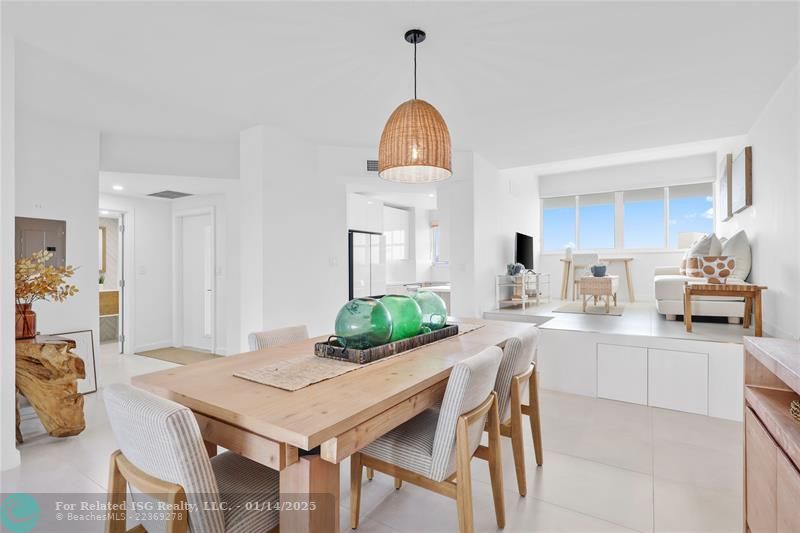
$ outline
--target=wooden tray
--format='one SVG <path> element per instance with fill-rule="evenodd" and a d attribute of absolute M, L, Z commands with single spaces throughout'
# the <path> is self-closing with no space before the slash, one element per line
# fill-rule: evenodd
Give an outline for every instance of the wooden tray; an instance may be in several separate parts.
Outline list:
<path fill-rule="evenodd" d="M 315 356 L 346 361 L 359 364 L 363 364 L 375 361 L 453 336 L 459 333 L 458 325 L 447 325 L 438 330 L 378 346 L 366 349 L 343 348 L 330 339 L 328 341 L 315 344 Z"/>

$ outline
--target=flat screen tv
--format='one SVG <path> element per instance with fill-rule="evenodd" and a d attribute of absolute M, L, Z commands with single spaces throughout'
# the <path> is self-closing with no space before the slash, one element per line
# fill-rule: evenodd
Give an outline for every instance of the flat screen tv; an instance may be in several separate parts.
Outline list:
<path fill-rule="evenodd" d="M 533 237 L 520 233 L 516 233 L 515 254 L 515 262 L 523 264 L 526 269 L 533 270 L 534 266 L 533 251 Z"/>

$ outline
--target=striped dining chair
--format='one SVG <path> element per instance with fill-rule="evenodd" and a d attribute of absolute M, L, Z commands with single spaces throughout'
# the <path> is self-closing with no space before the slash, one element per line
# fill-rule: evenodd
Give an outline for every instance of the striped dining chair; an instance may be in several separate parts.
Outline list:
<path fill-rule="evenodd" d="M 168 533 L 217 533 L 278 531 L 279 515 L 277 508 L 279 497 L 279 472 L 228 451 L 210 459 L 196 420 L 190 409 L 128 385 L 114 384 L 102 389 L 112 431 L 120 448 L 111 455 L 108 490 L 109 509 L 119 509 L 128 496 L 127 485 L 131 487 L 131 500 L 157 500 L 181 508 L 194 509 L 189 512 L 174 512 L 162 522 L 148 523 L 151 528 L 163 529 Z M 108 511 L 106 533 L 123 533 L 127 531 L 125 513 Z M 130 531 L 148 531 L 141 524 Z M 250 510 L 255 503 L 261 506 L 257 511 Z"/>
<path fill-rule="evenodd" d="M 457 364 L 452 368 L 440 409 L 427 410 L 387 433 L 351 456 L 350 489 L 350 520 L 352 529 L 358 528 L 363 466 L 435 492 L 456 499 L 460 533 L 473 533 L 472 497 L 470 463 L 474 456 L 488 461 L 497 523 L 498 527 L 503 528 L 505 523 L 498 408 L 493 388 L 502 356 L 500 348 L 492 346 Z M 479 445 L 487 421 L 489 434 L 488 446 Z"/>
<path fill-rule="evenodd" d="M 522 415 L 527 415 L 530 423 L 537 466 L 543 465 L 543 457 L 538 392 L 538 378 L 535 357 L 538 341 L 538 330 L 534 325 L 517 336 L 509 338 L 505 343 L 503 356 L 494 388 L 498 398 L 501 435 L 511 438 L 519 494 L 523 496 L 527 494 L 523 437 Z M 521 403 L 526 387 L 528 392 L 528 406 Z"/>
<path fill-rule="evenodd" d="M 290 343 L 308 339 L 309 338 L 307 326 L 303 325 L 299 325 L 251 333 L 248 336 L 248 342 L 250 350 L 254 351 Z"/>

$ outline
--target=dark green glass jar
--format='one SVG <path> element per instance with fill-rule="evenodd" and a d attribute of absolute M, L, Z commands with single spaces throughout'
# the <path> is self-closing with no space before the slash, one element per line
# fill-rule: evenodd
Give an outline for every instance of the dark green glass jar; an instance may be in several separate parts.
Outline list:
<path fill-rule="evenodd" d="M 446 325 L 447 317 L 447 311 L 445 301 L 437 294 L 430 291 L 420 290 L 415 294 L 414 299 L 420 307 L 422 314 L 422 324 L 432 330 L 436 330 L 440 329 Z"/>
<path fill-rule="evenodd" d="M 380 301 L 388 310 L 392 319 L 393 329 L 390 342 L 392 342 L 414 336 L 419 334 L 422 324 L 422 311 L 416 301 L 408 296 L 398 295 L 387 295 L 382 297 Z"/>
<path fill-rule="evenodd" d="M 393 329 L 392 317 L 386 307 L 378 300 L 371 298 L 358 298 L 350 301 L 342 307 L 337 315 L 335 325 L 335 333 L 337 337 L 341 338 L 346 348 L 364 349 L 384 344 L 390 341 Z"/>

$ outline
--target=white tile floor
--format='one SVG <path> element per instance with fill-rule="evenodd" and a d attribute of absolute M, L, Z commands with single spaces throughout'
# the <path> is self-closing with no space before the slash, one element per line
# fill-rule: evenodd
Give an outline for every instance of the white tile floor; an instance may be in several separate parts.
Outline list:
<path fill-rule="evenodd" d="M 522 309 L 518 307 L 486 312 L 484 318 L 491 319 L 529 321 L 537 323 L 544 329 L 551 329 L 596 332 L 610 334 L 633 335 L 722 342 L 742 343 L 742 337 L 754 333 L 753 327 L 745 329 L 740 325 L 705 321 L 704 317 L 694 318 L 692 333 L 687 333 L 681 317 L 675 321 L 668 321 L 656 311 L 655 302 L 619 302 L 624 308 L 622 316 L 554 312 L 563 302 L 556 300 L 547 303 Z"/>
<path fill-rule="evenodd" d="M 503 439 L 503 453 L 507 524 L 505 531 L 521 532 L 544 531 L 737 531 L 741 529 L 741 451 L 742 431 L 740 423 L 622 403 L 542 391 L 542 416 L 545 465 L 535 468 L 530 433 L 526 428 L 526 459 L 529 493 L 524 499 L 517 494 L 509 439 Z M 102 406 L 102 391 L 86 397 L 87 428 L 80 436 L 56 440 L 43 434 L 37 420 L 26 420 L 22 425 L 27 441 L 20 447 L 22 466 L 2 474 L 2 492 L 105 492 L 108 456 L 116 447 Z M 360 532 L 426 531 L 457 531 L 456 503 L 408 484 L 396 492 L 389 478 L 377 473 L 374 480 L 364 485 Z M 133 355 L 115 355 L 105 348 L 97 360 L 101 386 L 114 382 L 124 382 L 134 375 L 170 367 L 170 363 Z M 487 467 L 483 461 L 473 461 L 476 531 L 496 531 Z M 346 462 L 341 469 L 342 505 L 342 531 L 348 530 L 349 466 Z M 89 530 L 103 530 L 99 523 Z"/>

